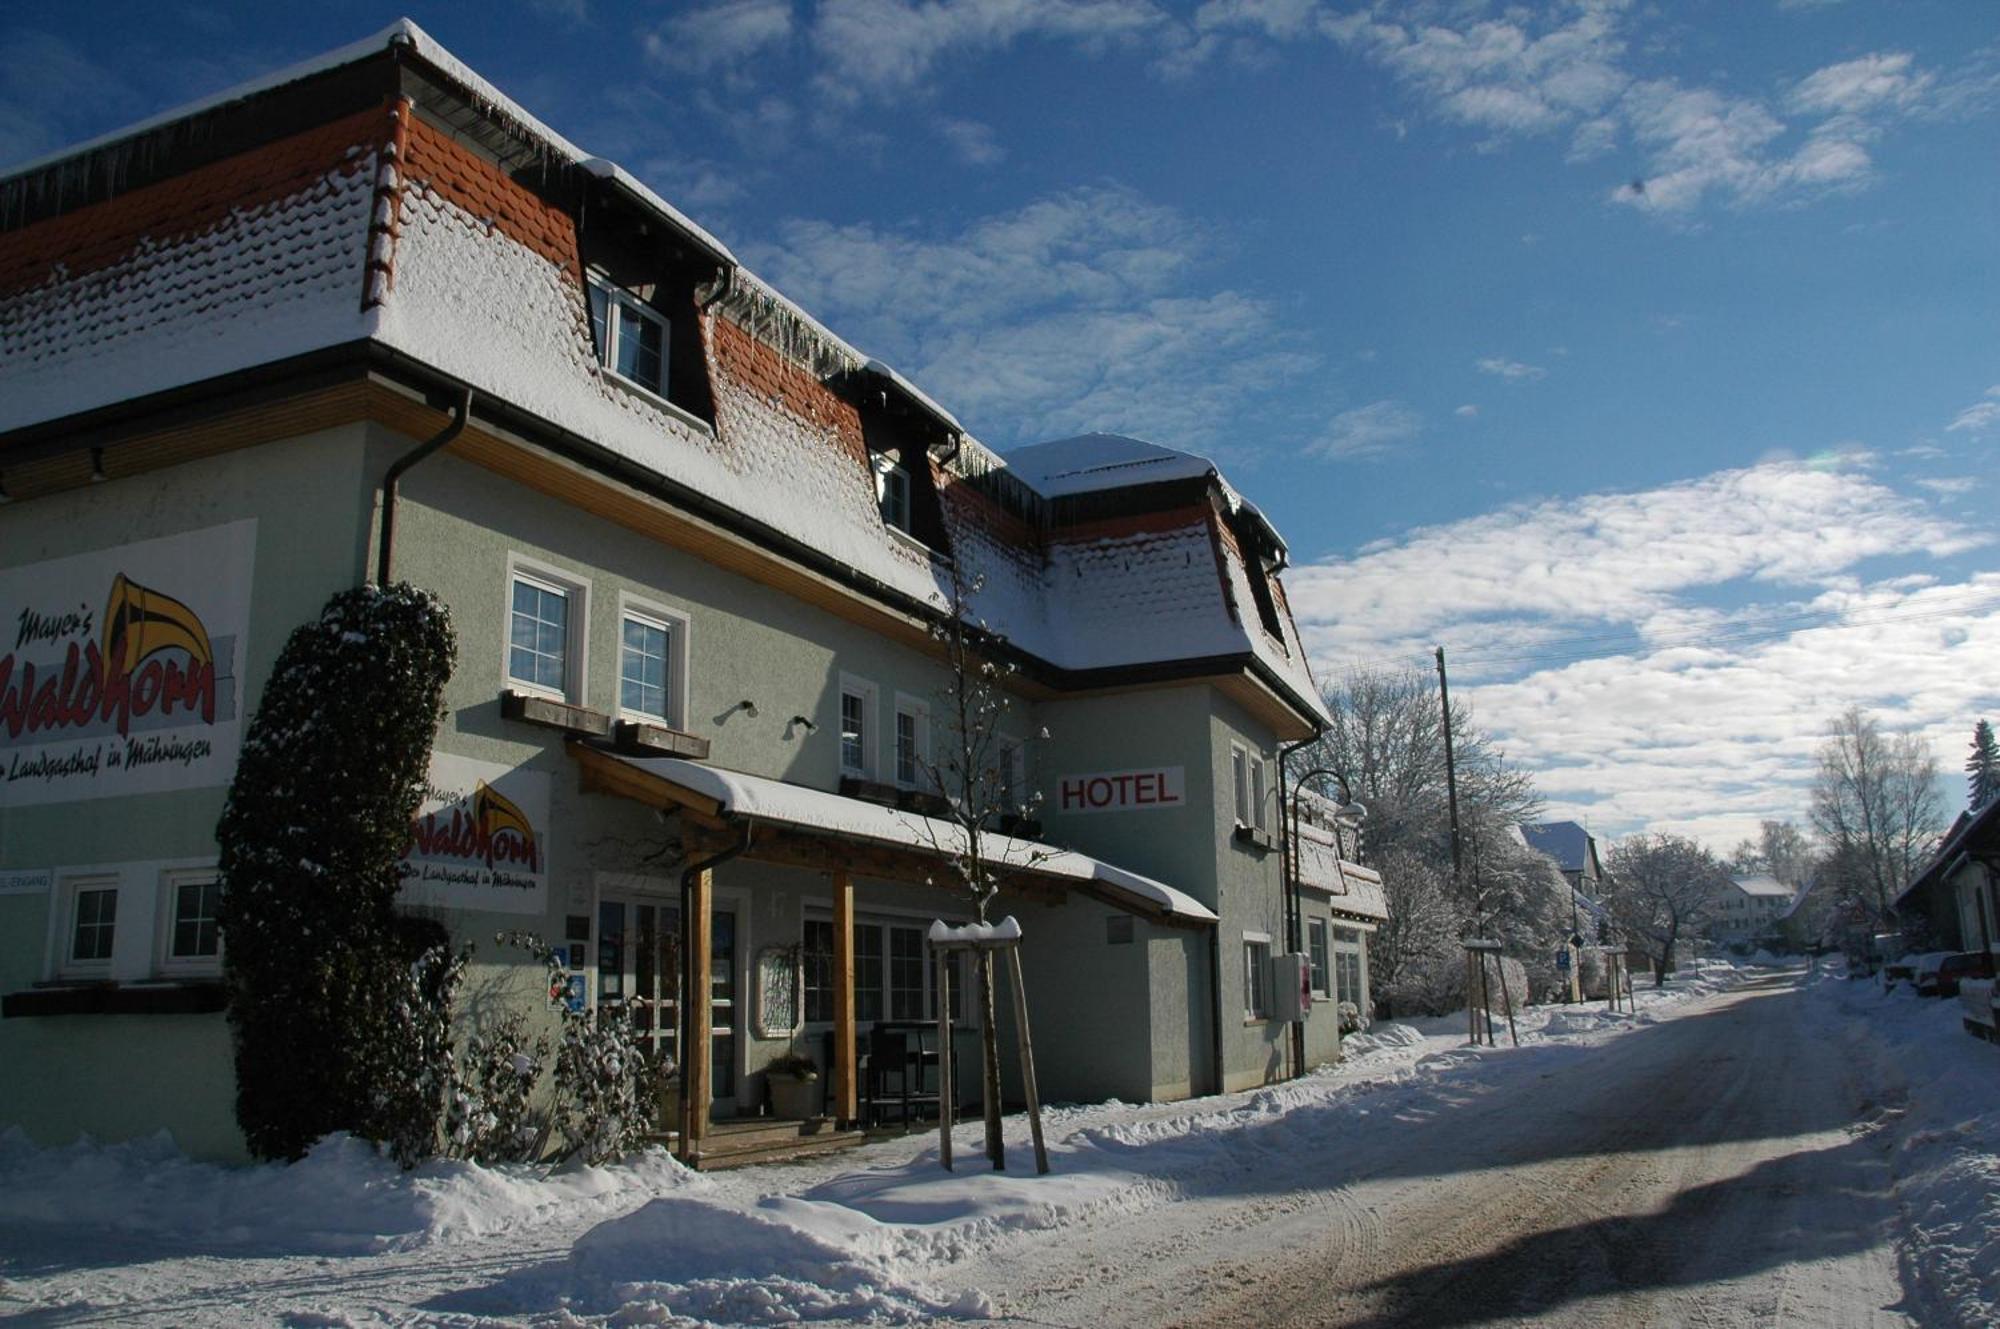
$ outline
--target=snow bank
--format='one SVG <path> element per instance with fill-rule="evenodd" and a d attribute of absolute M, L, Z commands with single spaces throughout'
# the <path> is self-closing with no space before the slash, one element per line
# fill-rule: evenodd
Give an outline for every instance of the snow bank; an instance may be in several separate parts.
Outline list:
<path fill-rule="evenodd" d="M 164 1132 L 148 1139 L 106 1146 L 85 1140 L 62 1148 L 38 1148 L 17 1128 L 0 1135 L 0 1231 L 74 1228 L 218 1252 L 352 1255 L 467 1242 L 563 1216 L 600 1216 L 628 1208 L 651 1195 L 699 1189 L 708 1183 L 661 1152 L 650 1152 L 615 1168 L 549 1169 L 437 1161 L 406 1173 L 364 1141 L 343 1135 L 328 1137 L 297 1163 L 231 1167 L 189 1160 Z"/>
<path fill-rule="evenodd" d="M 2000 1049 L 1976 1039 L 1963 1030 L 1961 1009 L 1956 1002 L 1918 997 L 1903 984 L 1885 993 L 1874 985 L 1821 981 L 1811 993 L 1831 1037 L 1846 1031 L 1862 1053 L 1894 1066 L 1906 1085 L 1906 1098 L 1882 1106 L 1889 1121 L 1900 1115 L 1892 1161 L 1895 1193 L 1906 1225 L 1902 1256 L 1907 1284 L 1925 1289 L 1924 1324 L 1991 1326 L 1994 1306 L 2000 1303 Z"/>

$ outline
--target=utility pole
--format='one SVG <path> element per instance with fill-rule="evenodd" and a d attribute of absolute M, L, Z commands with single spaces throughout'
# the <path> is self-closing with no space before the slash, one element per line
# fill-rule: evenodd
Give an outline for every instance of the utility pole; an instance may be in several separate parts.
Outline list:
<path fill-rule="evenodd" d="M 1444 737 L 1454 885 L 1458 887 L 1461 871 L 1461 841 L 1456 786 L 1452 726 L 1445 657 L 1442 645 L 1435 648 L 1436 667 L 1440 685 Z"/>

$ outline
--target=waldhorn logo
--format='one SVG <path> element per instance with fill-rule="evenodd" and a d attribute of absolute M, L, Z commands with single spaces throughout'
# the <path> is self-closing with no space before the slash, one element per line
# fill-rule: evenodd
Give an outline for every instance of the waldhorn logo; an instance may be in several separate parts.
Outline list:
<path fill-rule="evenodd" d="M 212 640 L 200 616 L 184 602 L 134 581 L 121 572 L 114 577 L 94 640 L 87 605 L 53 616 L 24 608 L 18 617 L 15 649 L 0 659 L 0 742 L 64 737 L 66 732 L 99 732 L 108 727 L 128 737 L 134 720 L 157 716 L 163 722 L 178 714 L 212 725 L 217 717 L 217 667 Z M 61 661 L 21 660 L 23 649 L 37 642 L 50 646 L 68 639 Z"/>
<path fill-rule="evenodd" d="M 477 781 L 468 808 L 454 803 L 446 817 L 444 807 L 424 815 L 412 827 L 412 842 L 406 856 L 427 859 L 455 859 L 481 862 L 488 868 L 517 867 L 530 873 L 540 872 L 540 854 L 536 835 L 528 816 L 513 802 L 484 781 Z"/>

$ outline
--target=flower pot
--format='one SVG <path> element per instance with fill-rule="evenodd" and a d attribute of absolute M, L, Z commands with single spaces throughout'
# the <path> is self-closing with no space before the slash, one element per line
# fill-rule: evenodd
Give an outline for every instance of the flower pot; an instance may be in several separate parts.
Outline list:
<path fill-rule="evenodd" d="M 805 1120 L 818 1115 L 820 1092 L 818 1075 L 800 1076 L 774 1072 L 767 1076 L 769 1093 L 773 1115 L 779 1119 Z"/>

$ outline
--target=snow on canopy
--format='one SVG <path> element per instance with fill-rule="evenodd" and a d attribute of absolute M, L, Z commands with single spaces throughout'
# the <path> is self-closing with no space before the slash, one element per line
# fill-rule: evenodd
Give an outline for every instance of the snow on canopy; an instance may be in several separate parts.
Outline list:
<path fill-rule="evenodd" d="M 724 815 L 794 827 L 862 841 L 944 855 L 964 852 L 967 832 L 956 823 L 770 778 L 680 759 L 602 753 L 614 761 L 717 803 Z M 993 867 L 1090 884 L 1128 908 L 1201 922 L 1216 923 L 1217 915 L 1190 895 L 1165 884 L 1080 853 L 994 833 L 980 836 L 983 856 Z"/>

